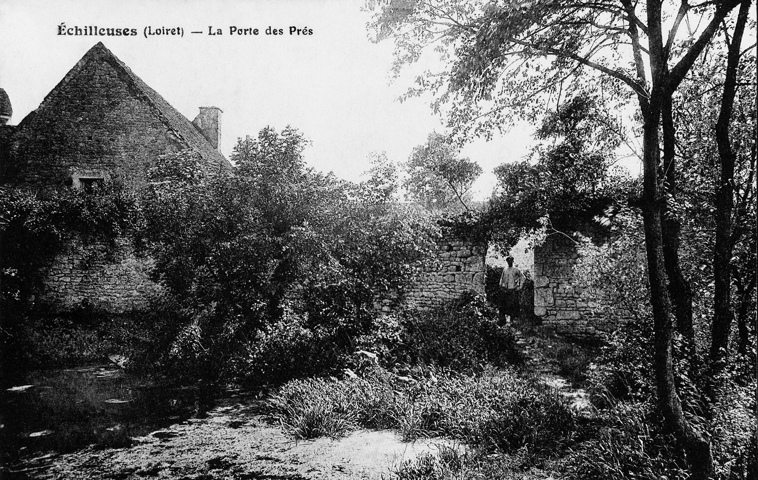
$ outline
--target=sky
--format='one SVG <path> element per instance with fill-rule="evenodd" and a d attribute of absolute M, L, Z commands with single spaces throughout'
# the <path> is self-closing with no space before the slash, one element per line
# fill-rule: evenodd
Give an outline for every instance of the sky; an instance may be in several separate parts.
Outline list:
<path fill-rule="evenodd" d="M 268 125 L 280 130 L 289 125 L 299 129 L 311 143 L 303 155 L 310 166 L 355 182 L 368 168 L 369 153 L 384 151 L 392 162 L 406 162 L 414 146 L 423 144 L 432 131 L 445 132 L 442 120 L 431 113 L 430 98 L 416 98 L 401 103 L 397 99 L 411 83 L 407 77 L 391 83 L 392 43 L 370 43 L 366 27 L 370 14 L 361 11 L 362 0 L 164 0 L 160 1 L 60 0 L 54 2 L 35 0 L 4 0 L 0 1 L 0 85 L 7 91 L 14 109 L 10 124 L 17 124 L 33 110 L 86 52 L 100 41 L 189 120 L 194 119 L 200 106 L 217 106 L 223 110 L 221 152 L 229 158 L 238 138 L 253 135 Z M 504 135 L 498 135 L 490 142 L 479 140 L 465 147 L 460 154 L 479 163 L 485 172 L 474 186 L 475 198 L 485 198 L 494 188 L 493 168 L 502 163 L 520 160 L 527 154 L 532 140 L 529 127 L 521 125 Z M 89 26 L 137 29 L 137 36 L 90 36 L 58 35 L 63 23 L 66 29 Z M 157 31 L 183 28 L 184 35 L 145 35 L 146 28 Z M 230 34 L 232 29 L 259 29 L 258 35 Z M 267 28 L 282 29 L 284 35 L 266 35 Z M 290 26 L 310 34 L 289 34 Z"/>

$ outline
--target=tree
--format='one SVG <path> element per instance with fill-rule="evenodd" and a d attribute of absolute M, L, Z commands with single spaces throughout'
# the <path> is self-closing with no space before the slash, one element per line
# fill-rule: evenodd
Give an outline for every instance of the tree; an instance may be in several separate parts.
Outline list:
<path fill-rule="evenodd" d="M 667 426 L 684 445 L 695 478 L 709 478 L 714 471 L 710 442 L 685 417 L 674 380 L 672 354 L 673 325 L 672 314 L 676 314 L 679 328 L 686 331 L 691 323 L 691 296 L 679 268 L 677 220 L 668 214 L 670 199 L 677 197 L 675 145 L 676 127 L 672 111 L 674 95 L 697 59 L 738 5 L 750 0 L 721 0 L 691 4 L 686 0 L 678 2 L 611 0 L 587 3 L 542 1 L 489 3 L 485 5 L 431 0 L 385 2 L 378 8 L 372 27 L 378 39 L 396 36 L 396 69 L 419 58 L 424 46 L 437 42 L 446 63 L 443 73 L 424 73 L 417 78 L 418 86 L 411 94 L 429 89 L 438 96 L 434 108 L 447 107 L 448 123 L 461 135 L 486 133 L 506 124 L 506 115 L 514 112 L 529 118 L 546 97 L 559 95 L 567 81 L 570 89 L 589 79 L 598 88 L 634 96 L 642 129 L 644 177 L 640 206 L 642 210 L 655 335 L 655 367 L 658 402 Z M 682 25 L 699 25 L 681 40 Z"/>
<path fill-rule="evenodd" d="M 426 144 L 415 147 L 405 167 L 408 176 L 403 183 L 408 192 L 409 197 L 429 209 L 452 209 L 457 205 L 468 211 L 469 192 L 474 182 L 482 173 L 481 167 L 470 159 L 458 157 L 458 151 L 448 138 L 441 134 L 433 133 L 428 136 Z"/>
<path fill-rule="evenodd" d="M 231 175 L 199 179 L 193 172 L 192 158 L 166 158 L 151 173 L 151 182 L 142 199 L 145 221 L 141 233 L 155 262 L 155 275 L 167 289 L 180 325 L 167 327 L 170 351 L 190 350 L 187 356 L 203 374 L 218 375 L 249 360 L 248 349 L 256 350 L 255 339 L 269 337 L 262 333 L 294 316 L 328 350 L 337 357 L 353 345 L 353 339 L 372 325 L 374 299 L 401 288 L 410 278 L 415 265 L 429 251 L 431 230 L 421 222 L 395 209 L 390 199 L 394 187 L 392 169 L 379 168 L 373 180 L 361 185 L 351 184 L 308 168 L 302 155 L 305 139 L 297 130 L 288 127 L 280 132 L 267 127 L 255 138 L 240 139 L 232 157 L 238 166 Z"/>
<path fill-rule="evenodd" d="M 710 354 L 712 363 L 717 372 L 722 369 L 725 362 L 733 314 L 731 301 L 732 269 L 731 261 L 735 243 L 746 232 L 734 221 L 735 173 L 739 145 L 734 145 L 731 129 L 738 79 L 746 72 L 740 72 L 741 58 L 747 53 L 742 50 L 742 40 L 752 1 L 745 0 L 740 3 L 740 9 L 730 36 L 727 26 L 723 28 L 727 51 L 727 58 L 718 119 L 715 130 L 720 162 L 720 170 L 716 191 L 715 212 L 716 234 L 714 250 L 714 275 L 715 279 L 714 294 L 715 299 L 711 349 Z M 755 161 L 755 136 L 748 138 L 753 141 L 753 166 Z M 755 67 L 749 75 L 748 79 L 755 79 Z M 744 187 L 752 190 L 752 180 Z M 750 190 L 744 193 L 750 195 Z"/>
<path fill-rule="evenodd" d="M 547 221 L 552 234 L 558 231 L 570 234 L 578 232 L 597 239 L 607 233 L 608 222 L 599 222 L 597 218 L 608 218 L 625 203 L 633 188 L 631 180 L 620 171 L 613 168 L 614 152 L 620 141 L 614 119 L 607 115 L 592 96 L 579 95 L 564 102 L 555 111 L 546 115 L 535 137 L 546 142 L 532 149 L 537 162 L 527 161 L 503 164 L 494 169 L 498 180 L 496 193 L 492 198 L 489 216 L 495 230 L 510 243 L 530 230 L 539 228 Z"/>
<path fill-rule="evenodd" d="M 399 188 L 399 177 L 397 165 L 390 161 L 387 157 L 385 152 L 379 153 L 371 153 L 369 156 L 370 169 L 364 173 L 365 180 L 359 183 L 357 187 L 357 197 L 364 203 L 386 205 L 394 202 L 397 193 Z"/>

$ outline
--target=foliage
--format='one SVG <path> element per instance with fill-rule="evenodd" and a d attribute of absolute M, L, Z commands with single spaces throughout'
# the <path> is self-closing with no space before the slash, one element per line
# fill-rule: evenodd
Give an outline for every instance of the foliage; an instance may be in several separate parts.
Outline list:
<path fill-rule="evenodd" d="M 395 36 L 395 70 L 419 60 L 425 47 L 434 45 L 442 60 L 442 71 L 421 73 L 411 94 L 420 94 L 429 89 L 436 98 L 435 108 L 447 107 L 448 124 L 466 139 L 475 134 L 488 134 L 507 123 L 511 115 L 528 118 L 554 94 L 559 101 L 564 89 L 570 95 L 582 90 L 604 91 L 621 103 L 636 96 L 638 119 L 641 127 L 644 176 L 641 206 L 644 217 L 646 249 L 650 283 L 649 296 L 655 327 L 655 373 L 659 405 L 667 423 L 693 461 L 692 473 L 695 478 L 708 478 L 714 474 L 709 440 L 685 417 L 680 399 L 689 392 L 678 391 L 674 382 L 673 315 L 680 329 L 691 338 L 690 290 L 679 266 L 679 225 L 668 208 L 683 186 L 677 184 L 677 125 L 682 120 L 673 116 L 673 106 L 681 85 L 705 50 L 716 44 L 717 31 L 726 41 L 729 53 L 716 137 L 719 148 L 720 172 L 715 209 L 717 226 L 713 261 L 715 309 L 712 322 L 711 357 L 717 371 L 724 363 L 731 324 L 730 284 L 731 238 L 727 238 L 734 220 L 730 219 L 733 156 L 730 150 L 730 105 L 738 70 L 743 52 L 740 42 L 747 19 L 752 17 L 751 0 L 725 0 L 695 5 L 685 1 L 660 2 L 602 1 L 575 5 L 562 2 L 502 2 L 472 3 L 429 0 L 414 2 L 369 2 L 376 14 L 370 27 L 379 39 Z"/>
<path fill-rule="evenodd" d="M 586 381 L 591 368 L 598 354 L 599 346 L 596 342 L 584 342 L 584 343 L 564 341 L 559 341 L 551 353 L 554 356 L 558 366 L 558 374 L 575 384 Z"/>
<path fill-rule="evenodd" d="M 593 438 L 578 445 L 575 453 L 566 458 L 568 478 L 607 479 L 646 478 L 689 478 L 687 471 L 688 465 L 673 437 L 666 432 L 661 419 L 647 399 L 637 396 L 636 400 L 618 402 L 611 407 L 598 412 L 599 430 Z M 716 466 L 714 479 L 744 479 L 751 478 L 748 473 L 748 460 L 755 419 L 753 412 L 754 398 L 748 399 L 753 390 L 731 384 L 724 391 L 724 397 L 719 400 L 713 420 L 707 427 L 713 435 L 712 439 Z"/>
<path fill-rule="evenodd" d="M 373 205 L 385 205 L 394 201 L 399 189 L 399 175 L 397 165 L 390 161 L 387 157 L 385 152 L 378 153 L 374 152 L 369 155 L 370 169 L 364 173 L 365 180 L 361 181 L 357 186 L 356 193 L 359 200 L 366 204 Z"/>
<path fill-rule="evenodd" d="M 566 440 L 574 430 L 574 420 L 570 409 L 561 396 L 536 382 L 507 371 L 485 371 L 482 375 L 474 377 L 432 370 L 422 377 L 410 380 L 395 376 L 379 368 L 370 371 L 362 378 L 296 380 L 285 385 L 272 396 L 269 405 L 280 421 L 294 432 L 315 431 L 300 427 L 304 425 L 348 425 L 375 428 L 399 428 L 405 440 L 426 436 L 444 435 L 490 451 L 512 452 L 524 447 L 537 452 L 549 452 Z M 334 417 L 314 419 L 316 411 L 323 417 Z"/>
<path fill-rule="evenodd" d="M 459 212 L 462 208 L 468 211 L 470 200 L 468 193 L 474 182 L 482 173 L 482 169 L 479 165 L 467 158 L 458 158 L 458 149 L 444 135 L 433 133 L 428 136 L 426 144 L 418 146 L 414 148 L 408 161 L 404 166 L 408 175 L 403 184 L 407 191 L 406 196 L 429 209 L 440 210 L 452 209 Z"/>
<path fill-rule="evenodd" d="M 597 314 L 608 319 L 628 320 L 632 319 L 639 322 L 650 317 L 652 313 L 648 302 L 649 292 L 641 219 L 636 213 L 625 208 L 618 212 L 613 223 L 610 227 L 610 234 L 603 244 L 598 245 L 582 238 L 576 247 L 583 260 L 578 263 L 574 273 L 575 282 L 583 287 L 582 298 L 588 301 L 596 301 L 597 305 L 596 310 Z"/>
<path fill-rule="evenodd" d="M 1 187 L 0 192 L 0 244 L 2 249 L 0 269 L 3 302 L 26 302 L 31 294 L 40 293 L 41 285 L 40 269 L 47 265 L 58 252 L 66 235 L 81 234 L 87 242 L 97 239 L 110 240 L 125 231 L 137 221 L 138 213 L 131 193 L 118 184 L 108 183 L 90 192 L 73 189 L 52 189 L 35 191 L 21 188 Z"/>
<path fill-rule="evenodd" d="M 756 121 L 755 108 L 755 89 L 749 85 L 755 77 L 755 54 L 751 48 L 744 51 L 737 73 L 738 81 L 729 131 L 734 168 L 729 181 L 733 190 L 730 227 L 717 223 L 716 214 L 719 196 L 720 171 L 722 161 L 713 128 L 719 118 L 724 86 L 726 51 L 715 44 L 702 57 L 692 75 L 683 82 L 680 95 L 676 100 L 674 113 L 680 121 L 677 142 L 677 184 L 685 186 L 677 191 L 677 197 L 669 200 L 672 204 L 671 216 L 681 223 L 684 238 L 699 245 L 695 252 L 714 252 L 716 247 L 714 230 L 728 230 L 730 287 L 731 306 L 738 328 L 737 346 L 744 354 L 755 333 L 748 318 L 754 318 L 756 305 L 756 232 L 754 227 L 756 219 L 755 198 L 756 155 L 755 142 Z M 708 305 L 696 311 L 695 321 L 710 325 L 713 321 L 712 317 L 715 288 L 711 285 L 716 273 L 716 266 L 701 260 L 694 265 L 685 265 L 687 276 L 694 283 L 693 290 L 700 290 L 695 295 L 696 300 L 707 294 Z M 686 263 L 689 256 L 686 251 L 682 256 Z"/>
<path fill-rule="evenodd" d="M 590 390 L 593 402 L 601 406 L 606 406 L 621 400 L 633 400 L 640 401 L 651 397 L 654 391 L 652 376 L 652 326 L 649 321 L 629 322 L 610 336 L 607 340 L 608 344 L 601 349 L 601 353 L 594 366 L 589 373 Z"/>
<path fill-rule="evenodd" d="M 140 212 L 132 193 L 119 184 L 107 183 L 89 192 L 72 189 L 43 189 L 36 191 L 21 188 L 1 187 L 0 192 L 0 308 L 3 313 L 0 335 L 3 368 L 15 361 L 30 360 L 29 353 L 36 350 L 39 345 L 30 350 L 32 338 L 51 348 L 67 345 L 68 353 L 60 360 L 69 361 L 78 356 L 91 357 L 83 350 L 88 348 L 90 332 L 67 329 L 59 331 L 57 326 L 45 326 L 38 332 L 29 324 L 38 321 L 33 316 L 39 314 L 38 297 L 44 293 L 44 269 L 49 266 L 68 238 L 77 235 L 86 243 L 97 241 L 109 242 L 128 231 L 139 221 Z M 74 343 L 62 342 L 51 332 L 62 333 Z M 52 350 L 42 355 L 56 355 Z"/>
<path fill-rule="evenodd" d="M 528 468 L 533 460 L 527 452 L 521 451 L 506 455 L 491 455 L 478 451 L 465 451 L 461 448 L 439 445 L 436 452 L 423 453 L 414 459 L 405 461 L 393 471 L 392 479 L 403 480 L 437 480 L 460 479 L 483 480 L 497 480 L 506 478 L 516 480 L 536 480 L 545 478 L 543 471 L 531 472 Z"/>
<path fill-rule="evenodd" d="M 597 437 L 580 445 L 577 452 L 570 457 L 569 478 L 621 480 L 631 478 L 656 478 L 682 479 L 688 478 L 685 461 L 679 454 L 673 438 L 663 433 L 660 420 L 652 412 L 651 405 L 643 403 L 623 403 L 602 414 L 605 427 L 600 429 Z"/>
<path fill-rule="evenodd" d="M 414 271 L 415 265 L 429 253 L 436 228 L 426 217 L 404 210 L 391 202 L 396 183 L 392 168 L 378 159 L 370 179 L 356 186 L 306 168 L 302 153 L 307 141 L 297 130 L 288 127 L 278 133 L 273 128 L 262 129 L 257 138 L 240 139 L 231 158 L 238 165 L 232 175 L 207 178 L 201 182 L 187 181 L 195 175 L 171 175 L 176 169 L 152 171 L 161 180 L 152 183 L 144 195 L 145 223 L 141 233 L 156 264 L 155 277 L 165 285 L 178 306 L 180 326 L 171 347 L 174 357 L 189 362 L 210 363 L 196 371 L 230 374 L 236 378 L 282 381 L 296 374 L 291 368 L 277 362 L 286 360 L 257 342 L 267 341 L 284 349 L 310 342 L 325 341 L 322 361 L 313 364 L 325 366 L 352 347 L 352 339 L 370 329 L 374 316 L 374 299 L 400 293 Z M 280 323 L 287 314 L 295 320 L 289 330 Z M 301 361 L 298 374 L 313 373 Z M 259 360 L 270 362 L 260 366 L 250 363 Z"/>
<path fill-rule="evenodd" d="M 340 389 L 336 387 L 336 381 L 315 378 L 304 381 L 298 381 L 288 384 L 277 393 L 269 399 L 269 405 L 278 415 L 285 431 L 297 439 L 310 439 L 323 436 L 336 437 L 343 436 L 355 425 L 351 409 L 350 398 Z"/>
<path fill-rule="evenodd" d="M 97 314 L 90 307 L 82 306 L 65 313 L 50 311 L 46 308 L 38 306 L 24 311 L 20 321 L 10 329 L 8 317 L 4 318 L 6 325 L 6 345 L 3 352 L 3 361 L 7 365 L 2 374 L 9 380 L 30 369 L 47 368 L 70 366 L 103 361 L 110 355 L 119 351 L 119 336 L 116 332 L 122 320 L 119 316 Z"/>
<path fill-rule="evenodd" d="M 381 362 L 388 367 L 398 364 L 405 365 L 423 365 L 458 371 L 479 371 L 487 364 L 502 366 L 519 363 L 523 360 L 516 346 L 514 333 L 511 329 L 497 326 L 497 314 L 481 296 L 475 296 L 428 311 L 405 310 L 377 321 L 376 328 L 369 334 L 358 338 L 358 347 L 379 353 Z"/>
<path fill-rule="evenodd" d="M 250 340 L 245 343 L 243 353 L 232 361 L 235 376 L 252 385 L 281 384 L 291 379 L 334 372 L 344 366 L 348 352 L 347 346 L 337 338 L 337 331 L 323 325 L 316 325 L 309 328 L 303 318 L 288 312 L 283 318 L 258 330 Z"/>
<path fill-rule="evenodd" d="M 500 305 L 502 301 L 502 291 L 499 284 L 504 268 L 502 267 L 496 267 L 488 264 L 486 265 L 485 288 L 485 293 L 487 300 L 491 305 L 496 306 Z"/>
<path fill-rule="evenodd" d="M 740 380 L 745 376 L 725 373 L 724 386 L 715 402 L 709 430 L 713 434 L 714 456 L 716 463 L 716 471 L 718 478 L 730 479 L 745 479 L 752 478 L 749 468 L 750 461 L 755 462 L 756 448 L 755 444 L 756 432 L 756 381 L 755 377 L 745 384 Z"/>
<path fill-rule="evenodd" d="M 634 190 L 632 182 L 624 172 L 613 168 L 614 152 L 619 142 L 614 129 L 607 127 L 616 121 L 605 113 L 596 99 L 586 96 L 577 96 L 560 105 L 557 111 L 546 115 L 536 137 L 543 140 L 560 139 L 559 143 L 537 146 L 532 154 L 537 158 L 536 163 L 528 161 L 502 164 L 495 169 L 498 190 L 492 201 L 490 215 L 495 226 L 506 239 L 517 237 L 530 230 L 540 228 L 547 217 L 549 229 L 571 233 L 580 232 L 586 235 L 599 236 L 606 234 L 616 210 L 625 204 Z"/>

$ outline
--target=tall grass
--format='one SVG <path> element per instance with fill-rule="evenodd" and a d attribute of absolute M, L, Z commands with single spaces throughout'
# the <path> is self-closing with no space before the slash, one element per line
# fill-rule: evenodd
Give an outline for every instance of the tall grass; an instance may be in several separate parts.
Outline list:
<path fill-rule="evenodd" d="M 269 399 L 269 407 L 285 428 L 297 438 L 311 438 L 315 436 L 342 434 L 352 428 L 397 428 L 404 440 L 411 440 L 422 437 L 446 436 L 489 451 L 514 451 L 524 447 L 537 451 L 553 450 L 569 438 L 575 426 L 570 408 L 563 398 L 551 389 L 511 371 L 488 370 L 477 376 L 430 371 L 429 377 L 407 380 L 377 368 L 362 378 L 338 379 L 308 379 L 288 382 Z"/>
<path fill-rule="evenodd" d="M 393 480 L 500 480 L 504 479 L 515 480 L 545 480 L 546 476 L 543 472 L 533 471 L 529 466 L 532 459 L 524 457 L 520 452 L 512 455 L 488 455 L 473 451 L 465 451 L 447 446 L 440 446 L 438 452 L 427 452 L 411 460 L 404 461 L 393 470 L 389 478 Z"/>

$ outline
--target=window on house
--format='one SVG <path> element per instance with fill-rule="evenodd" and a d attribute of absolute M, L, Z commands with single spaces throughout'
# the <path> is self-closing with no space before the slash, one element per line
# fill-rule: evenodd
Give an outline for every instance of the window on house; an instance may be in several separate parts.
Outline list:
<path fill-rule="evenodd" d="M 86 193 L 91 193 L 98 189 L 102 187 L 104 180 L 103 178 L 96 178 L 79 178 L 79 188 Z"/>

